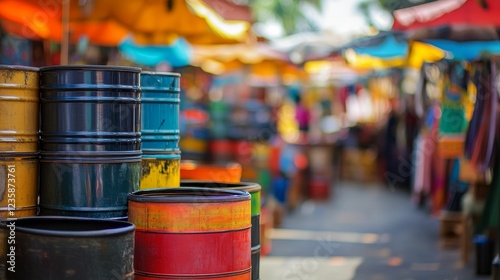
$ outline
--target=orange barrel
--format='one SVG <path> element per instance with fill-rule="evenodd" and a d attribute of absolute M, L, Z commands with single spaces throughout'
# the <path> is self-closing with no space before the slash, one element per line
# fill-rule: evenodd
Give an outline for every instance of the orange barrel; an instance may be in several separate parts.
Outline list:
<path fill-rule="evenodd" d="M 0 66 L 0 185 L 0 219 L 30 216 L 36 215 L 38 194 L 38 141 L 39 119 L 39 70 L 36 68 L 20 66 Z"/>
<path fill-rule="evenodd" d="M 202 180 L 207 180 L 219 182 L 237 183 L 241 181 L 242 168 L 240 164 L 234 162 L 223 164 L 201 164 L 194 161 L 181 161 L 180 171 L 181 179 Z"/>
<path fill-rule="evenodd" d="M 128 195 L 129 205 L 128 220 L 136 225 L 134 263 L 136 280 L 152 279 L 209 279 L 232 280 L 251 280 L 251 222 L 250 218 L 251 210 L 251 198 L 248 192 L 233 190 L 185 187 L 145 190 L 137 191 Z"/>
<path fill-rule="evenodd" d="M 249 192 L 251 196 L 251 222 L 252 226 L 251 235 L 252 270 L 252 280 L 256 280 L 259 279 L 260 253 L 261 248 L 260 241 L 260 225 L 261 203 L 261 186 L 256 183 L 247 182 L 229 183 L 209 181 L 199 181 L 181 180 L 180 188 L 191 187 L 215 189 L 236 190 Z"/>

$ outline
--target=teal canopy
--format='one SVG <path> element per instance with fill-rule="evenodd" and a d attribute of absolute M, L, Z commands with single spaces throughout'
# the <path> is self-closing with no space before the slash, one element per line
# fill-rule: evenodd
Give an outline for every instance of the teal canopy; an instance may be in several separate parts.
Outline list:
<path fill-rule="evenodd" d="M 478 59 L 485 56 L 491 55 L 500 54 L 500 41 L 478 41 L 458 42 L 447 40 L 434 39 L 430 40 L 424 40 L 424 42 L 446 51 L 448 54 L 448 58 L 455 60 L 473 60 Z"/>
<path fill-rule="evenodd" d="M 189 44 L 185 39 L 181 38 L 176 39 L 171 45 L 155 45 L 143 46 L 135 44 L 132 38 L 126 38 L 118 47 L 119 49 L 124 56 L 135 63 L 148 66 L 155 66 L 161 63 L 166 63 L 174 67 L 180 67 L 188 65 L 191 60 L 192 56 L 191 46 Z"/>

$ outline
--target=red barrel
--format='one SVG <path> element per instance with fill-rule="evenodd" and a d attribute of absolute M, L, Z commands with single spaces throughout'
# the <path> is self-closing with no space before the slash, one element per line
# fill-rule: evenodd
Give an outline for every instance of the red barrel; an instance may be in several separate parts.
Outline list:
<path fill-rule="evenodd" d="M 198 279 L 251 280 L 251 200 L 249 192 L 242 191 L 187 187 L 178 189 L 154 189 L 139 191 L 129 194 L 129 221 L 136 225 L 135 246 L 135 279 Z"/>

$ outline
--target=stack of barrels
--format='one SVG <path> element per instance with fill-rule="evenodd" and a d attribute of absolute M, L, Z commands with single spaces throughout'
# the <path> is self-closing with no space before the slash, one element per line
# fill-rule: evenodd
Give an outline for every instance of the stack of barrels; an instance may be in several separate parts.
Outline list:
<path fill-rule="evenodd" d="M 0 278 L 33 279 L 43 275 L 51 275 L 51 279 L 64 279 L 73 277 L 91 279 L 259 279 L 260 237 L 259 228 L 261 187 L 255 183 L 239 183 L 242 166 L 226 165 L 232 168 L 228 176 L 214 176 L 209 171 L 206 180 L 213 179 L 227 182 L 191 181 L 180 182 L 179 115 L 179 74 L 142 72 L 140 68 L 105 66 L 56 66 L 37 68 L 0 66 L 0 184 L 0 220 L 12 217 L 23 217 L 15 221 L 16 239 L 16 275 L 7 269 L 8 246 L 6 240 L 11 230 L 9 223 L 0 222 Z M 9 193 L 15 194 L 15 206 L 11 207 Z"/>
<path fill-rule="evenodd" d="M 38 193 L 38 136 L 39 108 L 38 85 L 39 77 L 37 68 L 14 66 L 0 66 L 0 221 L 27 216 L 36 216 Z M 0 279 L 6 279 L 8 249 L 6 240 L 9 235 L 6 231 L 0 230 Z"/>
<path fill-rule="evenodd" d="M 145 189 L 165 187 L 179 187 L 180 181 L 180 151 L 179 147 L 180 133 L 179 127 L 180 95 L 180 75 L 176 73 L 142 72 L 141 77 L 142 98 L 141 113 L 142 135 L 142 152 L 141 181 L 140 188 Z"/>

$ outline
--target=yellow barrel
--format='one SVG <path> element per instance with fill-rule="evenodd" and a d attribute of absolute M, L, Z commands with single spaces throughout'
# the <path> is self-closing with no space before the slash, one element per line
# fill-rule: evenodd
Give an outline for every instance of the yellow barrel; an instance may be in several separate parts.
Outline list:
<path fill-rule="evenodd" d="M 167 188 L 180 187 L 180 154 L 176 153 L 172 153 L 170 154 L 163 154 L 143 156 L 141 160 L 141 174 L 140 189 Z"/>
<path fill-rule="evenodd" d="M 0 153 L 9 152 L 16 152 L 29 153 L 38 152 L 39 109 L 39 76 L 37 68 L 18 66 L 4 66 L 0 65 L 0 110 L 1 114 L 0 123 Z"/>
<path fill-rule="evenodd" d="M 10 156 L 0 155 L 0 220 L 8 218 L 15 218 L 33 216 L 37 215 L 38 181 L 38 157 L 33 155 L 25 155 L 12 153 Z"/>
<path fill-rule="evenodd" d="M 8 66 L 0 65 L 0 220 L 8 218 L 15 218 L 36 215 L 38 195 L 38 142 L 39 120 L 39 74 L 37 68 L 18 66 Z"/>

